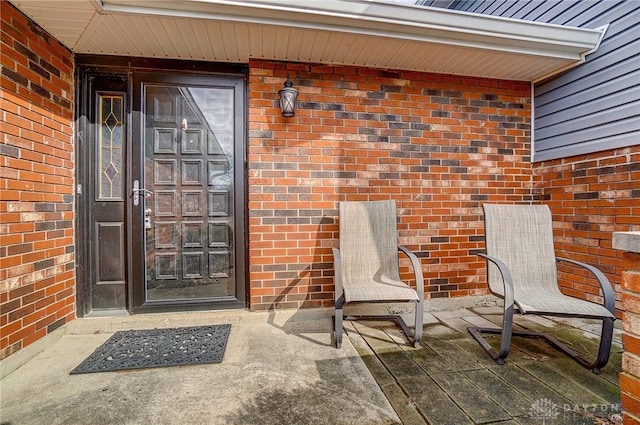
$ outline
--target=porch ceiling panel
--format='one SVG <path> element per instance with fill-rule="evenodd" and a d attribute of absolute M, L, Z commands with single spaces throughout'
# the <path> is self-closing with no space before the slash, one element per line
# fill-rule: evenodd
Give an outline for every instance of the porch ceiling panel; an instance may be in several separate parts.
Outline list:
<path fill-rule="evenodd" d="M 34 0 L 10 0 L 21 10 L 76 53 L 132 56 L 246 63 L 251 58 L 360 66 L 532 81 L 582 61 L 585 54 L 596 49 L 603 31 L 574 28 L 423 7 L 389 4 L 375 0 L 303 0 L 292 2 L 281 0 L 244 1 L 234 0 L 52 0 L 46 2 Z"/>
<path fill-rule="evenodd" d="M 96 7 L 89 1 L 80 1 L 76 2 L 62 1 L 38 2 L 32 1 L 30 5 L 30 9 L 37 9 L 38 20 L 35 21 L 65 45 L 70 48 L 81 36 L 87 25 L 96 14 Z M 12 1 L 15 5 L 29 16 L 32 16 L 16 3 Z"/>

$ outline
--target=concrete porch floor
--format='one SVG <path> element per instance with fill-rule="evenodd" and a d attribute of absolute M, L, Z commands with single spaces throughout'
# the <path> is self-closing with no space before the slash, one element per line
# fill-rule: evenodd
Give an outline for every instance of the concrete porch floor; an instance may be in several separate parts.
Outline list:
<path fill-rule="evenodd" d="M 523 424 L 613 424 L 620 407 L 618 380 L 621 360 L 618 330 L 610 362 L 598 377 L 536 340 L 514 339 L 512 352 L 504 366 L 495 365 L 466 331 L 466 326 L 500 320 L 498 307 L 479 307 L 427 313 L 423 345 L 416 349 L 408 345 L 396 326 L 388 322 L 345 322 L 347 335 L 340 350 L 331 347 L 331 309 L 267 312 L 227 311 L 77 319 L 58 331 L 30 359 L 0 381 L 0 421 L 2 425 L 39 424 L 335 424 Z M 224 358 L 220 364 L 73 375 L 68 373 L 117 330 L 204 325 L 229 322 L 232 327 Z M 587 336 L 593 328 L 580 320 L 564 324 L 541 318 L 518 318 L 522 326 L 547 328 L 555 335 L 581 349 L 591 350 L 596 342 Z M 29 356 L 28 348 L 15 355 Z"/>

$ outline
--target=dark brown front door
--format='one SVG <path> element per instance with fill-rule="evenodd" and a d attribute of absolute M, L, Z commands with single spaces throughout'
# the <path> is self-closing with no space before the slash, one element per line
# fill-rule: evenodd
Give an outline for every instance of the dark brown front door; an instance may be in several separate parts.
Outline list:
<path fill-rule="evenodd" d="M 102 64 L 100 70 L 81 65 L 78 92 L 82 99 L 78 107 L 77 255 L 78 259 L 78 311 L 80 315 L 110 311 L 135 312 L 198 309 L 241 308 L 246 306 L 245 254 L 246 250 L 245 197 L 245 78 L 239 74 L 219 76 L 189 75 L 170 73 L 145 74 L 134 69 L 111 68 Z"/>
<path fill-rule="evenodd" d="M 133 295 L 133 309 L 164 308 L 183 308 L 189 306 L 244 306 L 244 197 L 242 187 L 244 106 L 243 81 L 238 79 L 173 77 L 163 78 L 139 76 L 135 82 L 134 109 L 141 112 L 132 139 L 133 148 L 132 185 L 133 262 L 136 273 Z"/>

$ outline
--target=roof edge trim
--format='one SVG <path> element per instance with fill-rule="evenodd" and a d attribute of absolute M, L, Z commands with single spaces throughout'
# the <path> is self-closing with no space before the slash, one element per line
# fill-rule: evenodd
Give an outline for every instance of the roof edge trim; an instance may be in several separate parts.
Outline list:
<path fill-rule="evenodd" d="M 585 62 L 588 55 L 597 51 L 605 36 L 610 24 L 606 24 L 596 29 L 598 31 L 600 31 L 600 35 L 595 46 L 590 50 L 585 52 L 580 55 L 580 59 L 563 67 L 546 74 L 535 79 L 532 83 L 535 84 L 550 78 L 561 73 L 573 68 Z"/>
<path fill-rule="evenodd" d="M 372 34 L 402 39 L 435 42 L 446 45 L 468 46 L 483 49 L 580 60 L 585 55 L 597 48 L 602 35 L 601 30 L 570 27 L 447 10 L 436 8 L 389 4 L 374 0 L 305 0 L 293 3 L 280 0 L 243 1 L 211 0 L 156 1 L 142 0 L 102 0 L 103 13 L 123 13 L 255 23 L 296 28 L 308 28 L 368 35 Z"/>

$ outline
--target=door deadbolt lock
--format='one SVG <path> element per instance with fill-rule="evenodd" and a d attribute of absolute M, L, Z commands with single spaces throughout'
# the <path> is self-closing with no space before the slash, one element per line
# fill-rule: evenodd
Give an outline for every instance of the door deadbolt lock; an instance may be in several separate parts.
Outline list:
<path fill-rule="evenodd" d="M 147 230 L 152 228 L 152 220 L 151 216 L 152 210 L 151 208 L 145 208 L 144 213 L 145 214 L 144 219 L 144 228 L 147 229 Z"/>

